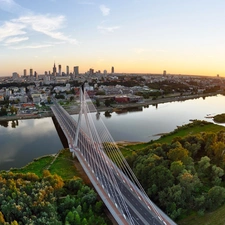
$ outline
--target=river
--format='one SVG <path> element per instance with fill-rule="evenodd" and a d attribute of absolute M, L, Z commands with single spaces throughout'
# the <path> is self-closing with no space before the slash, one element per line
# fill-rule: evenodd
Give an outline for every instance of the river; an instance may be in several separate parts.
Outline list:
<path fill-rule="evenodd" d="M 204 120 L 212 122 L 212 118 L 204 118 L 207 116 L 225 113 L 225 96 L 218 95 L 209 97 L 159 104 L 154 106 L 142 107 L 134 108 L 128 111 L 125 110 L 121 112 L 113 112 L 110 117 L 106 117 L 103 112 L 100 113 L 100 117 L 104 122 L 115 141 L 132 141 L 145 142 L 159 138 L 156 134 L 169 132 L 173 130 L 178 126 L 189 123 L 191 119 L 195 119 Z M 54 125 L 51 117 L 46 117 L 48 118 L 20 120 L 16 121 L 0 122 L 0 170 L 7 170 L 16 167 L 16 168 L 24 166 L 35 158 L 37 158 L 44 155 L 56 153 L 63 148 Z M 73 115 L 74 119 L 77 119 L 77 115 Z"/>

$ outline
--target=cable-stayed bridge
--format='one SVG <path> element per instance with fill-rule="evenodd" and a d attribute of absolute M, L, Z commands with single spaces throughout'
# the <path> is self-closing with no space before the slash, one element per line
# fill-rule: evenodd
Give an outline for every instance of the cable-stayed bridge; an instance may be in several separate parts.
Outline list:
<path fill-rule="evenodd" d="M 119 225 L 173 225 L 177 224 L 173 221 L 150 200 L 139 182 L 129 166 L 99 115 L 94 105 L 85 90 L 83 85 L 80 89 L 80 111 L 78 121 L 75 121 L 72 116 L 68 114 L 66 110 L 54 101 L 54 104 L 51 108 L 54 114 L 67 139 L 70 150 L 74 156 L 76 156 L 99 195 Z"/>

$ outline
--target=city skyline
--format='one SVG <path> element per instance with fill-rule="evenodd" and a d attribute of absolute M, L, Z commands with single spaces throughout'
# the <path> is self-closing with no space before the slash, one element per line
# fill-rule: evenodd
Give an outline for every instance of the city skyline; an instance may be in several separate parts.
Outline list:
<path fill-rule="evenodd" d="M 53 63 L 62 65 L 62 72 L 66 72 L 66 68 L 68 64 L 71 71 L 76 64 L 81 74 L 91 69 L 110 72 L 113 65 L 116 73 L 153 73 L 162 74 L 165 69 L 168 74 L 187 74 L 217 76 L 215 75 L 225 76 L 224 55 L 225 44 L 224 19 L 223 10 L 225 6 L 225 2 L 221 0 L 211 1 L 212 0 L 189 1 L 183 2 L 176 0 L 134 0 L 126 1 L 110 0 L 106 1 L 92 0 L 47 0 L 43 1 L 13 0 L 0 0 L 0 43 L 1 47 L 0 56 L 1 65 L 0 70 L 0 76 L 11 76 L 14 71 L 22 75 L 24 70 L 30 71 L 30 67 L 39 74 L 44 74 L 44 70 L 51 71 Z"/>
<path fill-rule="evenodd" d="M 32 76 L 33 71 L 34 72 L 36 72 L 40 75 L 43 75 L 47 73 L 49 75 L 54 75 L 54 72 L 56 76 L 57 75 L 62 76 L 62 74 L 66 75 L 73 74 L 74 70 L 74 67 L 80 67 L 78 66 L 72 66 L 66 65 L 56 64 L 54 61 L 53 65 L 48 68 L 47 68 L 43 71 L 38 71 L 34 68 L 24 68 L 23 71 L 14 71 L 11 73 L 17 73 L 21 76 Z"/>

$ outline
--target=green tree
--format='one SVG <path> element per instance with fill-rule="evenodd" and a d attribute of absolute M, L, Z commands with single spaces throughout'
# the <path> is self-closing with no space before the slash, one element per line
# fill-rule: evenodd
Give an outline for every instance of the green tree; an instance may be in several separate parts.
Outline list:
<path fill-rule="evenodd" d="M 180 161 L 175 161 L 171 163 L 170 169 L 174 176 L 175 177 L 176 177 L 184 170 L 185 166 L 184 166 L 182 161 L 178 160 Z"/>
<path fill-rule="evenodd" d="M 173 219 L 176 219 L 181 213 L 183 208 L 184 209 L 186 207 L 186 203 L 185 199 L 183 195 L 183 188 L 178 184 L 179 185 L 174 185 L 165 189 L 159 193 L 159 202 L 163 209 L 165 209 L 166 213 Z"/>
<path fill-rule="evenodd" d="M 11 114 L 17 114 L 18 109 L 16 107 L 12 106 L 11 105 L 10 110 Z"/>
<path fill-rule="evenodd" d="M 225 143 L 221 142 L 218 142 L 218 141 L 214 143 L 213 142 L 212 147 L 214 155 L 213 159 L 216 163 L 216 164 L 220 165 L 224 165 L 223 164 L 225 160 Z"/>
<path fill-rule="evenodd" d="M 48 95 L 47 100 L 48 104 L 52 103 L 51 102 L 51 97 L 49 96 Z"/>
<path fill-rule="evenodd" d="M 74 100 L 74 96 L 70 96 L 70 101 L 72 102 Z"/>
<path fill-rule="evenodd" d="M 180 184 L 183 189 L 185 190 L 184 193 L 183 197 L 186 199 L 188 199 L 188 202 L 192 202 L 194 199 L 194 193 L 200 192 L 199 191 L 199 190 L 202 186 L 202 184 L 200 180 L 199 179 L 197 174 L 192 174 L 187 171 L 180 175 L 179 178 Z"/>
<path fill-rule="evenodd" d="M 180 143 L 178 142 L 177 142 L 172 145 L 176 144 L 176 147 L 171 149 L 167 154 L 168 158 L 173 161 L 184 161 L 188 156 L 188 152 L 189 154 L 188 150 L 184 149 Z"/>
<path fill-rule="evenodd" d="M 165 167 L 161 165 L 154 167 L 149 171 L 147 177 L 145 174 L 145 179 L 147 179 L 149 190 L 148 188 L 148 192 L 155 200 L 155 197 L 156 197 L 157 200 L 157 196 L 155 196 L 154 195 L 164 190 L 164 189 L 172 186 L 174 182 L 174 178 L 170 170 Z M 156 188 L 158 189 L 155 189 Z"/>
<path fill-rule="evenodd" d="M 225 200 L 225 188 L 219 186 L 216 186 L 212 187 L 209 191 L 207 195 L 207 200 L 206 198 L 207 204 L 208 209 L 213 210 L 211 209 L 215 209 L 217 208 L 223 204 L 224 204 Z"/>
<path fill-rule="evenodd" d="M 100 102 L 99 99 L 96 99 L 95 103 L 97 108 L 98 107 L 100 106 Z"/>
<path fill-rule="evenodd" d="M 213 165 L 211 169 L 213 171 L 209 174 L 211 174 L 212 185 L 213 184 L 217 186 L 219 186 L 221 184 L 222 178 L 221 178 L 224 174 L 224 170 L 222 168 L 218 167 L 215 165 Z"/>
<path fill-rule="evenodd" d="M 95 212 L 100 213 L 102 212 L 103 206 L 103 202 L 101 201 L 99 201 L 95 203 L 95 208 L 94 206 Z"/>
<path fill-rule="evenodd" d="M 198 170 L 197 168 L 198 174 L 200 178 L 204 183 L 208 182 L 208 177 L 210 170 L 211 165 L 210 161 L 211 161 L 209 157 L 207 156 L 203 156 L 205 157 L 202 157 L 198 163 Z"/>
<path fill-rule="evenodd" d="M 106 99 L 104 104 L 105 104 L 106 107 L 109 107 L 111 104 L 111 100 L 107 99 Z"/>

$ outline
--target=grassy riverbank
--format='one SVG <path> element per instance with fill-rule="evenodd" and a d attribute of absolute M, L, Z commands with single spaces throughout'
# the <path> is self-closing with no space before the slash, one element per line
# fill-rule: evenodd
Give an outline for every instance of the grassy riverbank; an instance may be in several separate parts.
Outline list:
<path fill-rule="evenodd" d="M 224 214 L 225 216 L 225 205 L 212 212 L 207 213 L 203 216 L 202 216 L 195 214 L 192 215 L 182 220 L 177 222 L 178 225 L 224 225 L 225 223 Z"/>
<path fill-rule="evenodd" d="M 19 169 L 11 169 L 12 172 L 17 173 L 15 172 L 22 173 L 34 173 L 40 177 L 44 176 L 43 175 L 43 171 L 48 169 L 51 174 L 56 174 L 60 176 L 65 180 L 66 179 L 71 179 L 75 176 L 80 177 L 80 175 L 77 169 L 76 169 L 74 161 L 68 149 L 62 149 L 58 154 L 54 155 L 50 155 L 41 157 L 37 159 L 36 159 L 24 167 Z"/>
<path fill-rule="evenodd" d="M 145 148 L 153 143 L 162 143 L 160 144 L 167 143 L 171 143 L 171 142 L 174 138 L 187 136 L 188 135 L 195 135 L 199 133 L 206 132 L 211 132 L 215 133 L 220 131 L 223 130 L 225 131 L 225 127 L 223 126 L 208 122 L 204 121 L 202 121 L 202 123 L 197 122 L 199 121 L 194 121 L 189 124 L 178 127 L 173 131 L 167 134 L 162 135 L 160 138 L 154 141 L 143 143 L 139 143 L 119 142 L 117 143 L 124 156 L 125 157 L 131 155 L 133 151 L 138 151 L 144 148 Z"/>
<path fill-rule="evenodd" d="M 219 114 L 213 117 L 213 120 L 218 123 L 225 123 L 225 113 L 221 113 L 223 114 Z"/>

